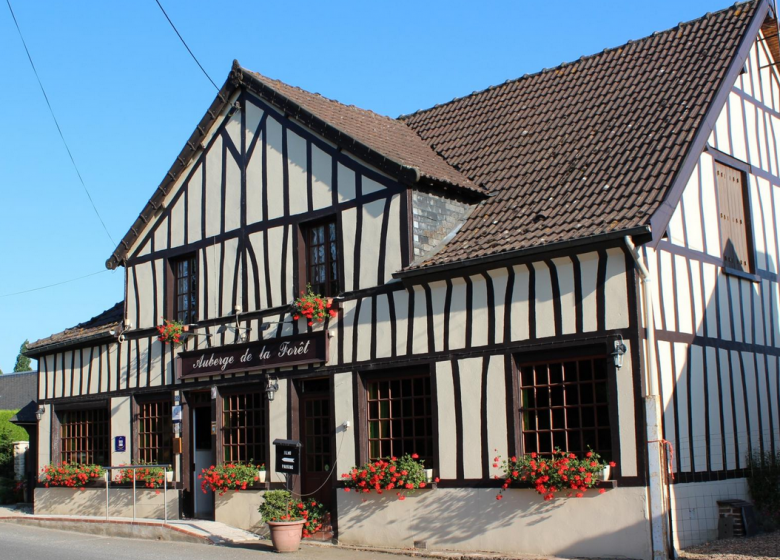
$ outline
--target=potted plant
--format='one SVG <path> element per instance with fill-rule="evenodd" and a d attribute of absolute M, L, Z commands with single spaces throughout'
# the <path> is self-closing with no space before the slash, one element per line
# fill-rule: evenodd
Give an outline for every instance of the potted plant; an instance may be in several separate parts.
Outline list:
<path fill-rule="evenodd" d="M 201 489 L 205 494 L 209 489 L 223 495 L 229 490 L 233 490 L 237 492 L 241 490 L 246 490 L 248 486 L 259 480 L 259 468 L 255 465 L 244 463 L 236 462 L 234 463 L 227 463 L 217 466 L 211 466 L 207 469 L 203 469 L 201 474 L 197 475 L 201 482 Z"/>
<path fill-rule="evenodd" d="M 301 502 L 292 499 L 290 492 L 285 490 L 273 490 L 265 493 L 263 503 L 257 508 L 264 521 L 268 524 L 273 547 L 276 552 L 296 552 L 300 545 L 307 514 L 304 506 Z"/>
<path fill-rule="evenodd" d="M 369 493 L 373 491 L 379 494 L 390 491 L 395 491 L 399 500 L 404 500 L 408 491 L 425 488 L 427 486 L 428 480 L 423 460 L 420 460 L 417 454 L 407 454 L 399 458 L 393 457 L 366 462 L 362 467 L 353 467 L 348 473 L 342 474 L 345 492 L 355 491 L 361 493 Z"/>
<path fill-rule="evenodd" d="M 567 496 L 580 498 L 584 496 L 584 491 L 595 486 L 602 479 L 605 469 L 615 466 L 615 462 L 603 463 L 599 454 L 589 449 L 581 459 L 574 454 L 557 448 L 550 456 L 543 456 L 533 452 L 529 454 L 504 460 L 501 465 L 504 475 L 504 483 L 496 498 L 500 500 L 504 491 L 511 485 L 517 483 L 531 486 L 547 501 L 553 500 L 558 492 L 567 491 Z M 500 457 L 494 457 L 493 467 L 498 469 Z M 598 493 L 605 493 L 605 489 L 601 488 Z"/>
<path fill-rule="evenodd" d="M 297 320 L 302 316 L 306 318 L 309 326 L 312 326 L 314 322 L 323 322 L 327 316 L 335 317 L 337 313 L 332 307 L 333 302 L 331 298 L 325 298 L 313 292 L 310 284 L 307 284 L 307 291 L 301 291 L 300 296 L 292 303 L 293 319 Z"/>
<path fill-rule="evenodd" d="M 258 480 L 261 484 L 266 482 L 266 467 L 264 463 L 258 466 L 258 473 L 257 471 Z"/>
<path fill-rule="evenodd" d="M 158 331 L 158 340 L 166 344 L 170 344 L 176 346 L 182 344 L 181 338 L 182 334 L 186 329 L 185 325 L 178 321 L 174 321 L 163 319 L 163 324 L 156 327 Z"/>

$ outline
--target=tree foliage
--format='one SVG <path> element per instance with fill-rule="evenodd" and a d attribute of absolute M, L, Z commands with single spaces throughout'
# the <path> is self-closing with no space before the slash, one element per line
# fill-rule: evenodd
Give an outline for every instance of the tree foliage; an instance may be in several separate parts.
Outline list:
<path fill-rule="evenodd" d="M 14 367 L 14 372 L 23 372 L 32 371 L 31 364 L 31 359 L 24 354 L 27 350 L 29 340 L 26 339 L 20 347 L 20 351 L 17 357 L 16 363 Z"/>

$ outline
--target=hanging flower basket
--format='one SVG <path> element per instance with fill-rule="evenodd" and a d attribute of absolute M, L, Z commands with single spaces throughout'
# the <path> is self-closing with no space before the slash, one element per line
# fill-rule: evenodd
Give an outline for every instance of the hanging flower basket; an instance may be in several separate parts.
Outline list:
<path fill-rule="evenodd" d="M 310 284 L 307 284 L 306 291 L 302 291 L 299 297 L 293 302 L 292 307 L 293 319 L 297 320 L 302 317 L 306 318 L 309 326 L 312 326 L 315 322 L 319 323 L 324 321 L 328 316 L 335 317 L 338 312 L 332 308 L 333 302 L 331 298 L 325 298 L 320 295 L 313 292 Z"/>
<path fill-rule="evenodd" d="M 172 321 L 165 319 L 163 320 L 163 324 L 156 327 L 159 333 L 158 340 L 164 343 L 174 345 L 172 346 L 177 346 L 183 343 L 181 339 L 182 333 L 187 329 L 185 325 L 177 321 Z"/>
<path fill-rule="evenodd" d="M 558 492 L 567 492 L 567 496 L 580 498 L 584 496 L 584 491 L 597 485 L 602 479 L 604 471 L 616 466 L 614 462 L 605 463 L 597 452 L 590 450 L 580 459 L 573 453 L 556 448 L 550 457 L 541 456 L 534 452 L 518 457 L 513 457 L 501 463 L 505 481 L 496 499 L 501 500 L 503 491 L 513 484 L 530 485 L 547 501 L 553 500 Z M 493 467 L 498 469 L 500 457 L 494 457 Z M 607 490 L 601 488 L 598 493 L 603 493 Z"/>

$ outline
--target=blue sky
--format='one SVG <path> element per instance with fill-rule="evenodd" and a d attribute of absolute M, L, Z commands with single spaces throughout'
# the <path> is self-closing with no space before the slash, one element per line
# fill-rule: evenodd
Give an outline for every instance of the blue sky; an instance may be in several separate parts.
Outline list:
<path fill-rule="evenodd" d="M 234 2 L 161 0 L 173 21 L 214 81 L 221 87 L 235 58 L 248 68 L 340 101 L 395 117 L 650 34 L 733 4 L 727 0 L 556 2 L 495 1 L 293 2 Z M 153 0 L 127 2 L 16 0 L 12 5 L 73 155 L 114 241 L 123 238 L 217 93 L 184 49 Z M 23 339 L 37 340 L 88 319 L 123 299 L 123 268 L 22 295 L 5 295 L 106 270 L 104 263 L 114 249 L 92 210 L 65 151 L 28 62 L 7 7 L 0 3 L 0 105 L 4 106 L 0 158 L 0 370 L 10 372 Z"/>

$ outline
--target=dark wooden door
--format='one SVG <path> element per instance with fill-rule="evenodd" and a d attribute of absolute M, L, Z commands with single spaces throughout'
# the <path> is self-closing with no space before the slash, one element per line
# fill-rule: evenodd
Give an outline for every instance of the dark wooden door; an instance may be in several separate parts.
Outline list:
<path fill-rule="evenodd" d="M 312 498 L 324 504 L 327 508 L 331 510 L 332 494 L 332 479 L 328 479 L 333 466 L 332 451 L 332 438 L 333 432 L 331 412 L 331 400 L 327 380 L 321 380 L 325 383 L 316 383 L 308 382 L 301 385 L 302 391 L 299 397 L 300 423 L 300 437 L 303 445 L 302 452 L 301 491 L 306 499 Z"/>

